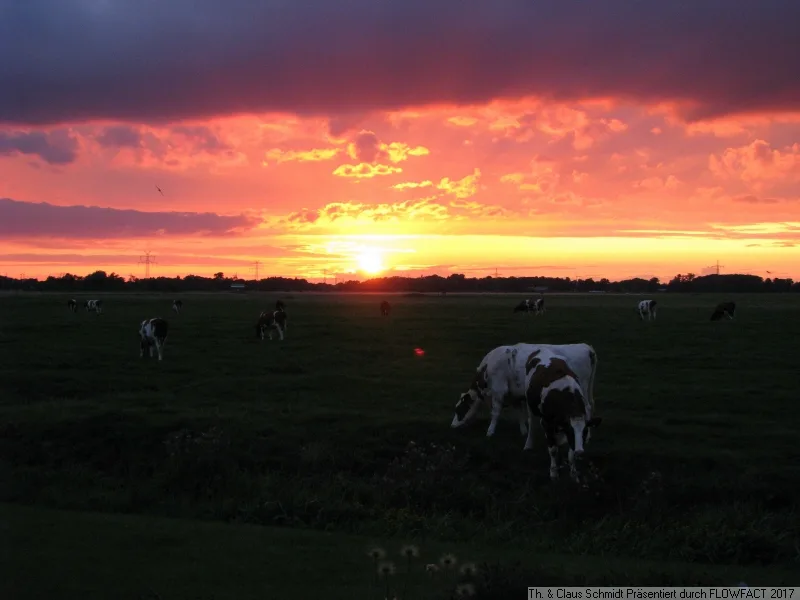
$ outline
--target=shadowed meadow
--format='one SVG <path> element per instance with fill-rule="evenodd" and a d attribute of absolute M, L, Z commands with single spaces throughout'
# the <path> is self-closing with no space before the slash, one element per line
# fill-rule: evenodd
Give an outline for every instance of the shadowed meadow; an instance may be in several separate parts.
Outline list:
<path fill-rule="evenodd" d="M 291 573 L 292 541 L 273 559 L 270 568 L 286 586 L 272 590 L 301 597 L 302 585 L 341 589 L 343 598 L 372 577 L 365 543 L 416 543 L 422 550 L 471 548 L 472 558 L 505 565 L 518 559 L 539 579 L 546 555 L 585 557 L 557 563 L 567 582 L 580 571 L 585 583 L 597 583 L 617 568 L 616 583 L 728 583 L 732 573 L 748 572 L 756 585 L 776 584 L 800 564 L 800 518 L 796 493 L 800 463 L 794 428 L 798 419 L 796 349 L 800 329 L 800 300 L 790 295 L 660 295 L 657 321 L 639 322 L 634 295 L 547 295 L 547 313 L 540 318 L 512 312 L 519 295 L 186 295 L 180 316 L 171 313 L 172 296 L 90 294 L 105 301 L 103 315 L 67 312 L 68 295 L 30 294 L 0 297 L 0 501 L 7 503 L 0 513 L 27 553 L 15 556 L 14 598 L 34 597 L 44 584 L 22 559 L 49 565 L 64 547 L 57 538 L 84 523 L 99 555 L 131 524 L 123 519 L 166 517 L 178 536 L 209 535 L 208 553 L 193 550 L 195 564 L 216 562 L 215 548 L 236 548 L 236 536 L 320 536 L 318 562 L 364 561 L 364 571 L 331 584 L 332 573 L 322 570 L 325 583 Z M 559 483 L 549 482 L 547 452 L 537 423 L 534 451 L 527 454 L 513 414 L 504 414 L 493 438 L 487 440 L 488 408 L 468 428 L 450 429 L 454 406 L 484 354 L 499 344 L 590 342 L 597 351 L 596 414 L 604 418 L 579 466 L 587 484 L 577 487 L 563 470 Z M 171 324 L 163 362 L 139 358 L 138 325 L 143 318 L 164 316 Z M 278 298 L 285 300 L 289 323 L 286 341 L 257 341 L 253 328 L 261 310 L 271 309 Z M 102 587 L 78 569 L 62 575 L 80 597 L 103 597 Z M 730 299 L 737 301 L 736 321 L 708 321 L 715 303 Z M 255 534 L 206 524 L 190 527 L 191 519 L 261 526 Z M 170 580 L 162 598 L 227 596 L 201 596 Z M 264 589 L 242 577 L 236 598 L 257 597 Z M 23 534 L 54 519 L 49 542 Z M 379 304 L 384 297 L 393 304 L 390 317 L 380 317 Z M 97 560 L 98 570 L 120 567 L 105 555 Z M 94 512 L 105 516 L 76 516 L 46 509 Z M 161 558 L 166 571 L 187 559 Z"/>

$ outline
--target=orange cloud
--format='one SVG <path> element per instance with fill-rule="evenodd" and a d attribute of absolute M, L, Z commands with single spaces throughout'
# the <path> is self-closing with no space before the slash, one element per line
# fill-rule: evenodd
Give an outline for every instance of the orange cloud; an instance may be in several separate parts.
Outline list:
<path fill-rule="evenodd" d="M 560 175 L 557 171 L 556 165 L 553 161 L 545 160 L 541 160 L 536 156 L 530 163 L 530 171 L 527 173 L 514 173 L 503 175 L 500 179 L 500 183 L 511 183 L 517 185 L 518 190 L 533 192 L 537 194 L 546 194 L 552 192 L 556 188 L 560 181 Z"/>
<path fill-rule="evenodd" d="M 363 178 L 372 178 L 378 176 L 384 176 L 402 172 L 403 168 L 389 166 L 380 164 L 374 165 L 367 163 L 361 163 L 357 165 L 344 164 L 339 166 L 333 171 L 333 175 L 342 177 Z"/>
<path fill-rule="evenodd" d="M 456 117 L 451 117 L 446 120 L 447 123 L 454 125 L 458 127 L 468 127 L 473 125 L 479 121 L 475 117 L 454 116 Z"/>
<path fill-rule="evenodd" d="M 454 194 L 457 198 L 466 198 L 475 195 L 478 189 L 478 181 L 481 175 L 480 169 L 475 168 L 472 174 L 468 175 L 457 181 L 452 181 L 447 177 L 442 178 L 436 188 L 442 190 L 448 193 Z"/>
<path fill-rule="evenodd" d="M 391 144 L 383 145 L 382 148 L 387 154 L 391 162 L 396 163 L 407 160 L 409 156 L 413 156 L 417 157 L 430 154 L 430 150 L 422 146 L 411 147 L 406 144 L 397 142 L 392 142 Z"/>
<path fill-rule="evenodd" d="M 433 185 L 432 181 L 427 180 L 420 182 L 405 182 L 396 184 L 391 187 L 394 189 L 400 190 L 407 189 L 413 189 L 429 187 Z"/>
<path fill-rule="evenodd" d="M 746 146 L 735 148 L 728 148 L 718 157 L 712 154 L 709 158 L 709 169 L 717 176 L 724 179 L 729 178 L 738 178 L 757 187 L 762 187 L 768 182 L 778 180 L 800 181 L 800 144 L 796 143 L 782 151 L 772 148 L 768 142 L 759 139 Z"/>
<path fill-rule="evenodd" d="M 295 151 L 291 150 L 287 151 L 275 148 L 265 152 L 265 159 L 262 164 L 266 167 L 270 161 L 278 163 L 293 161 L 304 162 L 314 162 L 330 160 L 337 156 L 341 150 L 336 148 L 318 149 L 314 149 L 302 151 Z"/>

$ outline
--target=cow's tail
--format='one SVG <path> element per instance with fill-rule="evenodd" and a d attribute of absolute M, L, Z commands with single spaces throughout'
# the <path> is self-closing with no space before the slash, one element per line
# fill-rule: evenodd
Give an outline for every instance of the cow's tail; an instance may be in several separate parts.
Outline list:
<path fill-rule="evenodd" d="M 589 346 L 589 354 L 591 369 L 588 385 L 589 402 L 594 412 L 595 401 L 594 403 L 594 386 L 596 374 L 598 360 L 597 355 L 593 347 Z"/>

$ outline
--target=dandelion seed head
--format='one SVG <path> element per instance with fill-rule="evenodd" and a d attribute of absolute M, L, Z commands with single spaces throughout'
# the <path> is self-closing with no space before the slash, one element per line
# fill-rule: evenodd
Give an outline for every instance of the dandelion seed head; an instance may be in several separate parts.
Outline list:
<path fill-rule="evenodd" d="M 410 558 L 415 558 L 419 556 L 419 548 L 414 545 L 406 545 L 401 549 L 401 553 L 403 557 Z"/>
<path fill-rule="evenodd" d="M 425 568 L 426 572 L 431 573 L 435 573 L 439 571 L 439 566 L 431 563 L 432 564 L 427 564 Z"/>
<path fill-rule="evenodd" d="M 477 571 L 477 566 L 473 563 L 464 563 L 460 569 L 460 574 L 467 576 L 473 576 Z"/>
<path fill-rule="evenodd" d="M 379 560 L 380 559 L 385 558 L 386 554 L 385 550 L 379 547 L 373 547 L 368 551 L 368 555 L 375 560 Z"/>
<path fill-rule="evenodd" d="M 476 592 L 475 586 L 469 582 L 464 584 L 460 584 L 456 589 L 456 596 L 460 598 L 464 598 L 474 596 Z"/>
<path fill-rule="evenodd" d="M 395 564 L 391 562 L 382 562 L 378 567 L 378 573 L 385 576 L 392 575 L 396 572 Z"/>
<path fill-rule="evenodd" d="M 457 558 L 452 554 L 446 554 L 441 557 L 439 562 L 442 566 L 446 568 L 450 568 L 454 566 L 457 562 Z"/>

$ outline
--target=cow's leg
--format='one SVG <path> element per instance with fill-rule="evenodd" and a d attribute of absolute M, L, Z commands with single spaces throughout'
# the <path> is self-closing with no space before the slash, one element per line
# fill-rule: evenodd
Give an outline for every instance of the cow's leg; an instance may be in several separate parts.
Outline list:
<path fill-rule="evenodd" d="M 275 326 L 279 336 L 279 338 L 282 342 L 284 339 L 284 335 L 283 330 L 280 324 L 276 323 Z"/>
<path fill-rule="evenodd" d="M 502 406 L 498 398 L 502 398 L 502 396 L 492 393 L 491 418 L 489 426 L 487 430 L 487 437 L 493 436 L 498 422 L 502 407 Z"/>
<path fill-rule="evenodd" d="M 140 358 L 144 358 L 145 343 L 143 341 L 141 342 L 140 343 Z"/>
<path fill-rule="evenodd" d="M 540 422 L 545 432 L 545 436 L 548 449 L 548 453 L 550 457 L 550 466 L 549 473 L 551 480 L 558 480 L 559 455 L 559 451 L 557 438 L 554 432 L 553 433 L 541 418 Z"/>
<path fill-rule="evenodd" d="M 158 359 L 159 361 L 163 360 L 163 348 L 165 341 L 166 340 L 156 340 L 156 346 L 158 354 Z"/>
<path fill-rule="evenodd" d="M 528 419 L 526 408 L 526 403 L 524 403 L 518 408 L 518 412 L 519 426 L 521 435 L 526 435 L 528 431 L 527 423 Z"/>
<path fill-rule="evenodd" d="M 527 409 L 527 433 L 525 445 L 523 450 L 529 450 L 533 448 L 533 414 L 531 410 L 526 401 L 525 405 Z"/>
<path fill-rule="evenodd" d="M 154 355 L 155 350 L 155 346 L 154 344 L 150 344 L 149 349 L 149 355 L 152 359 L 153 358 L 155 354 Z"/>
<path fill-rule="evenodd" d="M 568 454 L 568 460 L 570 471 L 570 475 L 573 481 L 577 483 L 579 482 L 579 478 L 577 469 L 575 461 L 575 455 L 574 451 L 570 447 Z"/>

